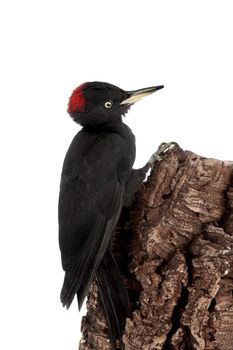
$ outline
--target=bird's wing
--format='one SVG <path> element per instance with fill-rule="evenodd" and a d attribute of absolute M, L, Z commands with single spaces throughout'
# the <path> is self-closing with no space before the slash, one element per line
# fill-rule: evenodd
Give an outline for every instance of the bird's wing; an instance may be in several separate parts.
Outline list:
<path fill-rule="evenodd" d="M 112 232 L 117 222 L 121 210 L 126 179 L 124 179 L 124 174 L 128 174 L 128 165 L 124 143 L 119 136 L 115 134 L 111 134 L 104 138 L 94 140 L 91 147 L 83 147 L 82 143 L 78 149 L 77 147 L 79 143 L 73 144 L 68 152 L 64 165 L 60 191 L 59 206 L 59 238 L 63 267 L 66 273 L 61 294 L 62 303 L 68 308 L 77 292 L 80 307 L 81 307 L 100 262 L 110 242 Z M 85 154 L 83 158 L 83 150 L 87 150 Z M 75 154 L 75 147 L 77 150 Z"/>

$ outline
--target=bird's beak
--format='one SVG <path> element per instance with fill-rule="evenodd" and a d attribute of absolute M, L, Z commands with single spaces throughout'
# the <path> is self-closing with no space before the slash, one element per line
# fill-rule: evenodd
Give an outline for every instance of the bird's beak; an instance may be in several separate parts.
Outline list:
<path fill-rule="evenodd" d="M 156 86 L 145 88 L 140 89 L 132 91 L 128 91 L 127 94 L 129 96 L 120 103 L 122 105 L 127 104 L 129 105 L 133 104 L 138 101 L 142 98 L 160 89 L 164 88 L 164 86 L 162 85 L 158 86 Z"/>

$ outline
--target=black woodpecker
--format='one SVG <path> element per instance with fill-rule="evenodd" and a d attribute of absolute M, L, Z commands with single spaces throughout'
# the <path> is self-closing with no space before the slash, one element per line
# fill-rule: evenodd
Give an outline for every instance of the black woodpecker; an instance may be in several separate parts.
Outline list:
<path fill-rule="evenodd" d="M 68 150 L 64 161 L 61 179 L 59 202 L 59 241 L 63 268 L 65 272 L 64 281 L 61 292 L 61 302 L 68 310 L 76 294 L 80 310 L 94 277 L 96 280 L 108 326 L 110 342 L 113 350 L 118 349 L 124 349 L 122 338 L 126 318 L 131 316 L 129 298 L 117 265 L 111 252 L 111 235 L 117 223 L 122 207 L 130 204 L 140 184 L 144 179 L 154 160 L 153 156 L 142 169 L 132 169 L 135 159 L 135 138 L 130 128 L 122 122 L 122 118 L 134 103 L 144 97 L 164 87 L 162 86 L 155 86 L 132 91 L 125 91 L 109 83 L 97 82 L 89 82 L 81 85 L 73 91 L 68 104 L 68 112 L 74 121 L 81 125 L 81 129 L 74 138 Z"/>

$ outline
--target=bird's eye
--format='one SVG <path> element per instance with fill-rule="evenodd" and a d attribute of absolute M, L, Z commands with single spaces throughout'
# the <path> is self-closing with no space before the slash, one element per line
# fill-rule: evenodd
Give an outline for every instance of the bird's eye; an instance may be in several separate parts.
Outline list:
<path fill-rule="evenodd" d="M 112 101 L 108 101 L 106 102 L 105 102 L 104 106 L 106 106 L 104 107 L 108 109 L 112 107 L 113 103 Z"/>

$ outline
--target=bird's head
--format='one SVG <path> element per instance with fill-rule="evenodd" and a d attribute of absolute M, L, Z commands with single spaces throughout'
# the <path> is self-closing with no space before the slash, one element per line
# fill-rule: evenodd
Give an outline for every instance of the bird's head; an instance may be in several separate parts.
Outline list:
<path fill-rule="evenodd" d="M 142 98 L 164 87 L 162 86 L 155 86 L 132 91 L 125 91 L 109 83 L 97 82 L 88 82 L 81 85 L 74 90 L 69 100 L 67 111 L 73 119 L 73 120 L 83 126 L 88 125 L 101 125 L 110 123 L 121 120 L 121 116 L 128 112 L 129 107 Z"/>

